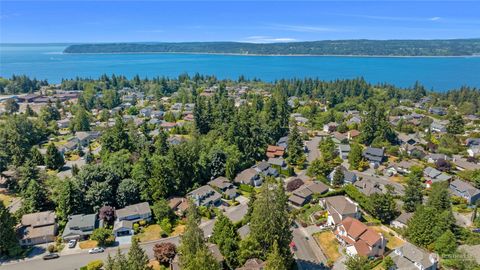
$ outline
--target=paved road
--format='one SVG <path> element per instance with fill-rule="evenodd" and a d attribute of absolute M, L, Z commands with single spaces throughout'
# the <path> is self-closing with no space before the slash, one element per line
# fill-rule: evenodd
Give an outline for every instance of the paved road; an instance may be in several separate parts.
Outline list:
<path fill-rule="evenodd" d="M 80 251 L 80 253 L 64 255 L 57 259 L 45 261 L 37 257 L 37 258 L 1 265 L 0 269 L 5 270 L 23 270 L 27 269 L 38 270 L 48 269 L 49 270 L 69 270 L 78 269 L 93 260 L 101 259 L 105 260 L 108 254 L 114 255 L 117 251 L 117 247 L 109 248 L 103 253 L 95 254 L 88 254 L 88 251 L 84 250 Z M 226 210 L 225 215 L 235 222 L 240 221 L 246 213 L 248 208 L 247 201 L 246 201 L 241 204 Z M 142 245 L 149 258 L 153 258 L 153 248 L 155 244 L 165 242 L 170 242 L 178 246 L 180 242 L 180 237 L 176 236 L 176 237 L 167 238 L 158 240 L 143 244 Z M 210 220 L 199 225 L 203 229 L 206 236 L 210 234 L 213 230 L 214 220 Z M 129 246 L 119 247 L 123 253 L 128 252 Z"/>
<path fill-rule="evenodd" d="M 315 136 L 310 140 L 306 142 L 306 145 L 309 150 L 307 158 L 307 160 L 310 164 L 312 162 L 319 157 L 320 157 L 320 152 L 318 148 L 318 145 L 322 138 L 318 136 Z"/>

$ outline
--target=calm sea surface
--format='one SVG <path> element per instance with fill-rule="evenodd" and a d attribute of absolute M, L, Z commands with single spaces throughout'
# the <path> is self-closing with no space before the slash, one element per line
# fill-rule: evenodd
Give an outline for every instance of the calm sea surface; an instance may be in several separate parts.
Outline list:
<path fill-rule="evenodd" d="M 412 86 L 417 79 L 427 87 L 440 91 L 459 87 L 465 85 L 480 87 L 480 57 L 398 58 L 374 57 L 325 57 L 307 56 L 303 57 L 285 56 L 245 56 L 223 55 L 167 54 L 101 54 L 79 55 L 62 54 L 63 49 L 67 46 L 53 45 L 0 45 L 0 76 L 9 77 L 13 74 L 24 74 L 41 79 L 46 79 L 50 82 L 57 83 L 63 78 L 86 77 L 96 78 L 102 74 L 121 74 L 131 77 L 138 74 L 142 77 L 165 76 L 173 77 L 186 72 L 190 74 L 197 73 L 215 75 L 220 78 L 229 78 L 236 79 L 242 74 L 249 78 L 259 78 L 263 80 L 270 81 L 282 78 L 293 78 L 316 77 L 326 80 L 353 78 L 362 76 L 371 83 L 386 82 L 403 87 Z"/>

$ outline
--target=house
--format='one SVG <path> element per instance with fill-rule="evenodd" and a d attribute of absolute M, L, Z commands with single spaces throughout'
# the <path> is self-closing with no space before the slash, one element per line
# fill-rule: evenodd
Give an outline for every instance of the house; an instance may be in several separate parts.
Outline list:
<path fill-rule="evenodd" d="M 356 130 L 351 130 L 347 132 L 347 138 L 348 140 L 352 140 L 359 136 L 360 135 L 360 131 Z"/>
<path fill-rule="evenodd" d="M 429 109 L 429 113 L 441 116 L 446 115 L 446 112 L 444 108 L 438 107 L 433 107 Z"/>
<path fill-rule="evenodd" d="M 304 124 L 308 123 L 309 120 L 306 118 L 301 116 L 297 116 L 293 118 L 295 119 L 295 121 L 299 124 Z"/>
<path fill-rule="evenodd" d="M 262 183 L 262 178 L 260 177 L 260 173 L 257 170 L 253 168 L 248 168 L 250 169 L 246 169 L 241 172 L 235 177 L 234 182 L 238 184 L 244 184 L 254 186 L 260 186 Z"/>
<path fill-rule="evenodd" d="M 246 224 L 241 227 L 237 229 L 237 232 L 241 239 L 245 239 L 250 233 L 250 230 L 249 223 Z"/>
<path fill-rule="evenodd" d="M 289 200 L 293 205 L 301 207 L 302 206 L 307 203 L 312 199 L 312 195 L 315 194 L 321 194 L 325 193 L 330 189 L 326 185 L 320 182 L 316 182 L 306 185 L 304 185 L 301 187 L 295 190 L 289 198 Z"/>
<path fill-rule="evenodd" d="M 467 140 L 466 138 L 465 144 L 467 147 L 474 146 L 480 146 L 480 138 L 468 138 Z"/>
<path fill-rule="evenodd" d="M 344 219 L 348 217 L 357 218 L 357 219 L 361 217 L 361 213 L 360 213 L 358 205 L 351 200 L 347 197 L 343 196 L 333 196 L 331 197 L 327 197 L 322 199 L 321 198 L 319 202 L 322 207 L 327 210 L 328 214 L 327 220 L 327 224 L 333 226 L 341 223 Z"/>
<path fill-rule="evenodd" d="M 403 145 L 407 145 L 412 146 L 422 142 L 422 140 L 415 134 L 411 134 L 399 133 L 397 136 L 399 142 L 403 147 Z"/>
<path fill-rule="evenodd" d="M 65 154 L 67 152 L 75 150 L 79 147 L 79 142 L 77 138 L 72 138 L 63 145 L 58 148 L 59 152 L 60 152 L 63 154 Z"/>
<path fill-rule="evenodd" d="M 172 129 L 177 126 L 177 123 L 173 122 L 167 122 L 163 121 L 160 125 L 160 127 L 166 130 L 167 131 L 171 130 Z"/>
<path fill-rule="evenodd" d="M 406 212 L 404 213 L 403 213 L 390 223 L 390 224 L 392 227 L 400 229 L 400 228 L 404 228 L 406 227 L 408 222 L 413 215 L 413 213 L 410 213 Z"/>
<path fill-rule="evenodd" d="M 82 146 L 86 147 L 91 141 L 96 139 L 100 137 L 101 133 L 96 131 L 80 131 L 75 133 L 75 137 L 77 138 L 79 144 Z"/>
<path fill-rule="evenodd" d="M 340 157 L 344 160 L 348 159 L 348 156 L 350 152 L 351 148 L 349 144 L 339 144 L 338 147 L 338 152 Z"/>
<path fill-rule="evenodd" d="M 466 199 L 469 204 L 475 204 L 475 203 L 479 198 L 480 200 L 480 189 L 476 188 L 469 183 L 466 182 L 458 179 L 456 179 L 450 183 L 449 187 L 450 191 L 453 195 L 461 197 L 465 199 Z"/>
<path fill-rule="evenodd" d="M 136 204 L 127 206 L 124 208 L 115 210 L 116 220 L 119 221 L 126 220 L 136 222 L 143 220 L 146 221 L 150 221 L 152 216 L 151 210 L 148 202 L 144 202 Z"/>
<path fill-rule="evenodd" d="M 70 124 L 70 119 L 60 119 L 62 120 L 58 120 L 57 123 L 58 128 L 61 129 L 68 128 Z"/>
<path fill-rule="evenodd" d="M 188 201 L 186 198 L 180 197 L 173 197 L 168 200 L 168 204 L 169 206 L 176 215 L 182 217 L 187 209 L 188 207 Z"/>
<path fill-rule="evenodd" d="M 285 149 L 287 148 L 288 142 L 288 138 L 289 137 L 286 136 L 282 137 L 278 140 L 276 145 L 284 148 Z"/>
<path fill-rule="evenodd" d="M 223 177 L 218 177 L 213 180 L 207 183 L 212 187 L 215 188 L 225 195 L 230 199 L 236 198 L 238 194 L 236 189 L 234 186 L 227 178 Z"/>
<path fill-rule="evenodd" d="M 116 237 L 120 237 L 130 235 L 134 235 L 134 222 L 130 220 L 122 220 L 120 221 L 116 221 L 114 222 L 113 233 L 115 236 Z"/>
<path fill-rule="evenodd" d="M 323 127 L 323 131 L 329 133 L 336 131 L 338 124 L 334 122 L 332 122 L 325 124 Z"/>
<path fill-rule="evenodd" d="M 254 259 L 248 259 L 242 267 L 236 268 L 236 270 L 262 270 L 266 269 L 266 262 L 256 258 L 252 258 Z"/>
<path fill-rule="evenodd" d="M 411 172 L 411 167 L 416 166 L 417 164 L 413 162 L 405 160 L 403 160 L 397 163 L 393 163 L 389 166 L 387 167 L 385 171 L 386 175 L 391 176 L 400 174 L 405 175 Z"/>
<path fill-rule="evenodd" d="M 431 131 L 435 132 L 442 133 L 446 132 L 447 130 L 444 124 L 437 122 L 432 122 L 430 126 Z"/>
<path fill-rule="evenodd" d="M 186 141 L 187 140 L 183 137 L 178 135 L 174 135 L 172 136 L 168 138 L 167 137 L 167 142 L 172 145 L 178 145 Z"/>
<path fill-rule="evenodd" d="M 392 252 L 388 255 L 392 260 L 395 266 L 391 269 L 411 269 L 432 270 L 436 270 L 438 265 L 438 259 L 436 255 L 428 252 L 413 245 L 406 241 L 406 243 Z"/>
<path fill-rule="evenodd" d="M 456 170 L 463 171 L 465 170 L 470 171 L 479 170 L 480 168 L 480 164 L 474 163 L 467 160 L 459 156 L 454 156 L 453 160 Z"/>
<path fill-rule="evenodd" d="M 139 114 L 144 117 L 149 117 L 151 116 L 152 108 L 146 107 L 148 108 L 144 108 L 139 111 Z"/>
<path fill-rule="evenodd" d="M 347 122 L 346 121 L 347 125 L 351 126 L 350 125 L 358 124 L 357 125 L 361 123 L 362 120 L 361 119 L 359 116 L 355 116 L 351 117 Z"/>
<path fill-rule="evenodd" d="M 366 147 L 368 148 L 363 151 L 363 157 L 367 159 L 374 168 L 378 167 L 382 162 L 384 158 L 384 149 L 382 148 Z"/>
<path fill-rule="evenodd" d="M 388 179 L 376 176 L 376 177 L 364 175 L 362 179 L 354 183 L 354 185 L 359 191 L 368 196 L 369 196 L 375 193 L 381 193 L 386 194 L 388 191 L 388 186 L 392 188 L 391 192 L 395 195 L 403 195 L 404 191 L 404 187 L 400 184 L 388 180 Z"/>
<path fill-rule="evenodd" d="M 346 246 L 346 253 L 351 256 L 356 255 L 370 257 L 376 257 L 381 256 L 385 253 L 386 240 L 381 233 L 379 233 L 365 225 L 357 219 L 351 217 L 347 217 L 338 225 L 334 231 L 336 237 L 342 245 Z"/>
<path fill-rule="evenodd" d="M 423 172 L 424 178 L 425 178 L 427 187 L 430 187 L 433 183 L 447 181 L 451 179 L 451 176 L 447 174 L 441 172 L 434 168 L 430 167 L 426 167 Z"/>
<path fill-rule="evenodd" d="M 285 169 L 287 168 L 287 164 L 285 160 L 285 159 L 281 158 L 269 158 L 267 162 L 274 167 L 276 167 L 278 169 Z"/>
<path fill-rule="evenodd" d="M 268 145 L 266 155 L 269 158 L 276 158 L 281 157 L 283 156 L 285 152 L 285 148 L 280 146 L 270 145 Z"/>
<path fill-rule="evenodd" d="M 41 244 L 45 243 L 54 242 L 58 227 L 56 223 L 56 214 L 52 211 L 43 211 L 45 212 L 40 212 L 28 214 L 22 216 L 18 231 L 20 245 L 27 246 Z"/>
<path fill-rule="evenodd" d="M 271 167 L 269 163 L 265 161 L 263 161 L 258 163 L 251 168 L 253 168 L 258 172 L 266 176 L 270 176 L 277 177 L 279 174 L 277 170 L 275 168 Z"/>
<path fill-rule="evenodd" d="M 338 169 L 342 171 L 344 176 L 343 179 L 344 184 L 352 184 L 356 182 L 357 178 L 357 177 L 354 172 L 348 171 L 345 167 L 341 166 L 339 166 L 333 170 L 327 177 L 331 184 L 333 180 L 335 175 L 336 174 Z"/>
<path fill-rule="evenodd" d="M 476 157 L 480 156 L 480 146 L 477 146 L 473 145 L 475 146 L 470 146 L 467 150 L 468 155 L 471 157 Z"/>
<path fill-rule="evenodd" d="M 72 215 L 68 217 L 68 220 L 62 235 L 63 240 L 67 242 L 70 240 L 85 240 L 93 233 L 94 229 L 98 228 L 99 222 L 96 214 L 87 214 L 89 215 L 81 214 L 76 215 Z"/>
<path fill-rule="evenodd" d="M 210 186 L 206 185 L 204 185 L 192 191 L 187 194 L 187 197 L 191 198 L 194 203 L 198 206 L 213 206 L 217 205 L 220 201 L 222 196 Z"/>
<path fill-rule="evenodd" d="M 450 160 L 450 159 L 447 155 L 443 154 L 439 154 L 433 153 L 434 154 L 429 154 L 427 157 L 427 162 L 430 163 L 435 163 L 439 160 L 443 159 L 444 160 Z"/>

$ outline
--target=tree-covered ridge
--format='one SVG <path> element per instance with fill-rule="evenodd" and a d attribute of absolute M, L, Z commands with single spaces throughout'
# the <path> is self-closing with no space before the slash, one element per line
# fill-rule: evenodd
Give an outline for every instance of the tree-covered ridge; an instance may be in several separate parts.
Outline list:
<path fill-rule="evenodd" d="M 159 53 L 202 53 L 235 54 L 262 55 L 363 55 L 372 56 L 376 55 L 383 56 L 455 56 L 476 55 L 480 54 L 480 39 L 452 39 L 450 40 L 331 40 L 302 42 L 261 44 L 234 42 L 192 42 L 170 43 L 114 43 L 92 44 L 83 44 L 71 45 L 64 50 L 65 53 L 146 53 L 150 52 Z"/>

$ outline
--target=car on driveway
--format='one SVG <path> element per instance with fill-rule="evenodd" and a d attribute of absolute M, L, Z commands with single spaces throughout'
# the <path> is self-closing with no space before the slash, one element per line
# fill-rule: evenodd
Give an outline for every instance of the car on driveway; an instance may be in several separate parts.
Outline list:
<path fill-rule="evenodd" d="M 48 254 L 47 254 L 42 257 L 44 259 L 42 260 L 47 260 L 59 258 L 60 256 L 56 253 L 50 253 Z"/>
<path fill-rule="evenodd" d="M 68 243 L 68 248 L 74 248 L 76 246 L 77 242 L 77 240 L 70 240 Z"/>
<path fill-rule="evenodd" d="M 93 248 L 88 251 L 91 255 L 92 254 L 100 253 L 104 252 L 104 249 L 99 247 L 95 248 Z"/>

